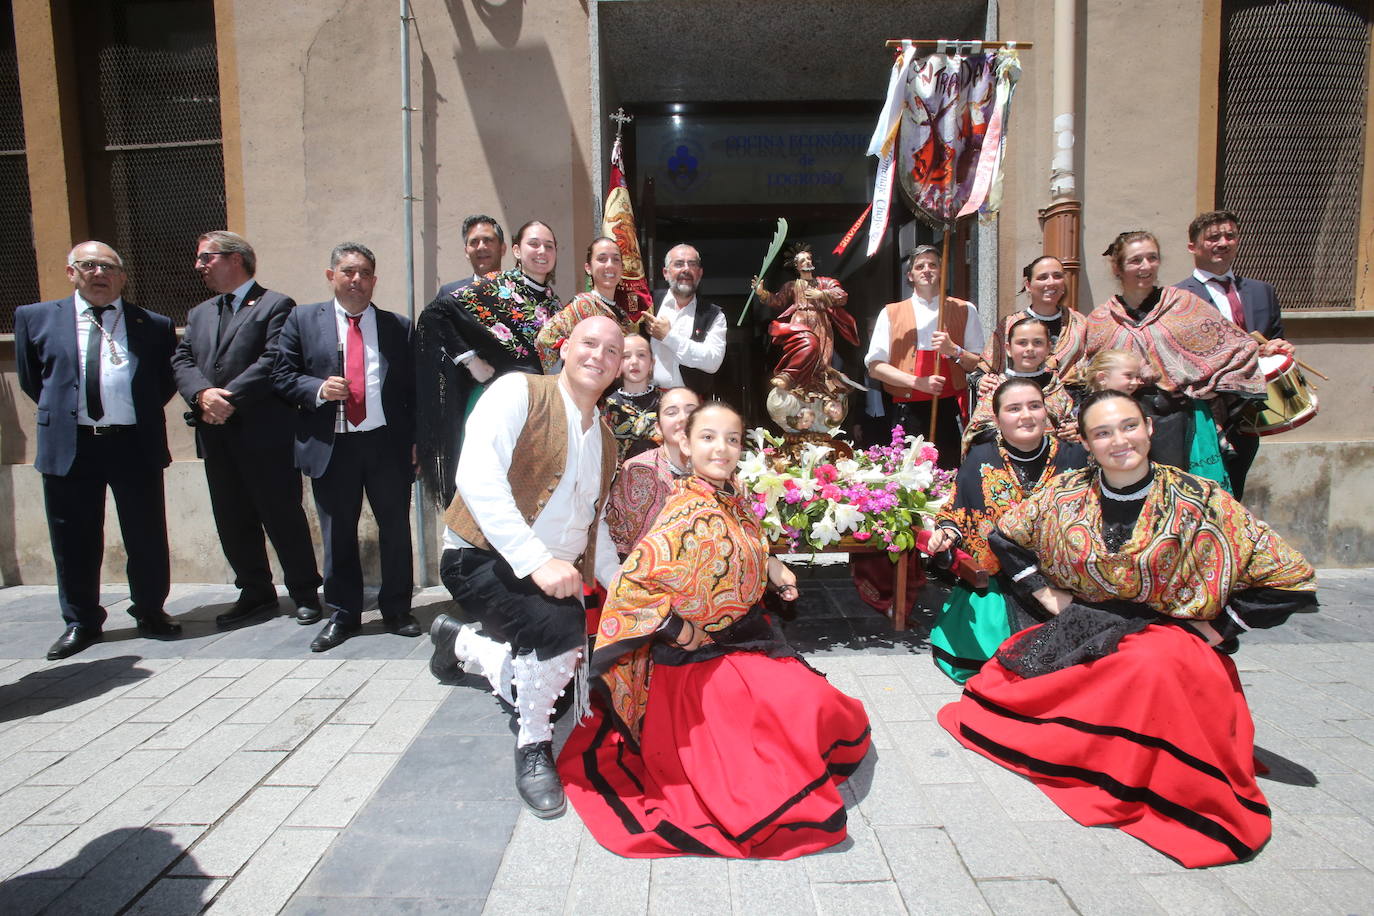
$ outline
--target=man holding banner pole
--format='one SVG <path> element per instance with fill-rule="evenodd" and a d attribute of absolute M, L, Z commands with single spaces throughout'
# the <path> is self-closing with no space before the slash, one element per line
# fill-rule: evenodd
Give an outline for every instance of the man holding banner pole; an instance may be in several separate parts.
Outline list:
<path fill-rule="evenodd" d="M 945 296 L 945 330 L 939 330 L 942 277 L 940 249 L 930 245 L 920 245 L 907 257 L 906 276 L 913 288 L 912 298 L 889 304 L 879 313 L 865 360 L 870 375 L 882 384 L 893 400 L 892 425 L 900 424 L 908 434 L 925 436 L 940 452 L 939 466 L 950 470 L 958 467 L 960 450 L 959 409 L 961 395 L 968 389 L 967 373 L 978 365 L 978 356 L 984 345 L 984 335 L 975 306 L 961 299 Z M 934 429 L 931 429 L 931 400 L 941 400 Z"/>

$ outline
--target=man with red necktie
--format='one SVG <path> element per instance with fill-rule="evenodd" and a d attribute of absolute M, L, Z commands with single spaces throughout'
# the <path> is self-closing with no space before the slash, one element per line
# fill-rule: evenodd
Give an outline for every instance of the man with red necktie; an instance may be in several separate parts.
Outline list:
<path fill-rule="evenodd" d="M 411 638 L 422 632 L 410 612 L 413 580 L 409 509 L 414 463 L 414 375 L 408 318 L 377 308 L 370 300 L 377 281 L 374 254 L 362 244 L 350 242 L 334 247 L 326 275 L 334 290 L 334 300 L 298 307 L 286 318 L 272 380 L 277 393 L 298 407 L 295 464 L 310 478 L 324 540 L 324 600 L 331 618 L 310 646 L 316 652 L 331 650 L 359 631 L 363 606 L 363 578 L 357 532 L 364 494 L 378 525 L 381 576 L 378 604 L 386 631 Z"/>
<path fill-rule="evenodd" d="M 1237 276 L 1231 271 L 1238 252 L 1239 233 L 1237 216 L 1233 211 L 1218 210 L 1202 213 L 1190 223 L 1188 249 L 1195 259 L 1195 271 L 1175 286 L 1214 304 L 1222 315 L 1248 332 L 1259 331 L 1269 341 L 1260 348 L 1260 356 L 1294 353 L 1292 345 L 1285 340 L 1279 304 L 1274 287 L 1263 280 Z M 1258 451 L 1260 437 L 1233 429 L 1227 434 L 1236 452 L 1225 461 L 1235 497 L 1242 498 L 1246 477 Z"/>

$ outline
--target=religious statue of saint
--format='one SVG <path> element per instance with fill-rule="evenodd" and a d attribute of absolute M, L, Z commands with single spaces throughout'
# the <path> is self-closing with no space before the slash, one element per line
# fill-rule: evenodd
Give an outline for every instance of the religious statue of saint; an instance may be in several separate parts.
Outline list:
<path fill-rule="evenodd" d="M 838 425 L 845 415 L 844 397 L 855 385 L 832 366 L 835 332 L 854 344 L 859 344 L 855 319 L 845 310 L 848 294 L 834 278 L 816 275 L 810 245 L 799 243 L 786 252 L 786 262 L 797 272 L 797 279 L 786 281 L 777 292 L 769 293 L 757 276 L 753 280 L 754 291 L 764 305 L 781 313 L 770 323 L 769 334 L 782 351 L 770 381 L 776 392 L 770 395 L 770 415 L 773 402 L 787 402 L 791 408 L 783 419 L 773 416 L 783 427 L 796 427 L 795 417 L 807 416 L 811 421 L 792 431 L 822 428 L 821 420 L 832 427 Z"/>

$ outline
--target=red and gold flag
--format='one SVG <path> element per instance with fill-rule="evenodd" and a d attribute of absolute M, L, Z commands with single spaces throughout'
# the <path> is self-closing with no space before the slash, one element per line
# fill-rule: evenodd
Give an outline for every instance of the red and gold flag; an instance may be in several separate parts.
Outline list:
<path fill-rule="evenodd" d="M 604 208 L 602 234 L 616 240 L 623 259 L 623 275 L 616 291 L 616 300 L 632 319 L 637 319 L 644 313 L 652 311 L 652 298 L 638 242 L 638 236 L 629 192 L 623 171 L 621 142 L 618 136 L 612 150 L 609 187 Z"/>

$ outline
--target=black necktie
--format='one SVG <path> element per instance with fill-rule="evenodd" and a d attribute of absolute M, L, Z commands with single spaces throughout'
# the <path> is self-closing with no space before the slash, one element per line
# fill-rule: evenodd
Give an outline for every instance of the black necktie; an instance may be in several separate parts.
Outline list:
<path fill-rule="evenodd" d="M 232 293 L 226 293 L 221 296 L 219 302 L 219 320 L 216 345 L 219 345 L 223 341 L 228 324 L 234 313 L 233 304 L 234 297 Z"/>
<path fill-rule="evenodd" d="M 87 413 L 92 421 L 99 421 L 104 415 L 101 387 L 101 372 L 102 364 L 101 353 L 103 345 L 103 313 L 114 308 L 111 304 L 104 306 L 90 306 L 91 322 L 88 334 L 85 358 L 85 384 L 87 404 Z"/>

